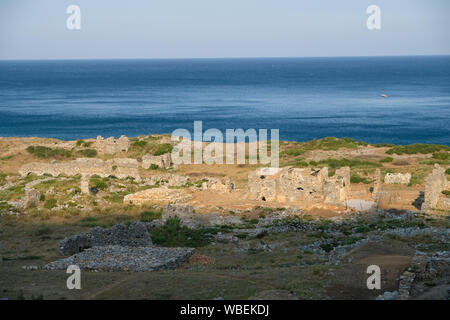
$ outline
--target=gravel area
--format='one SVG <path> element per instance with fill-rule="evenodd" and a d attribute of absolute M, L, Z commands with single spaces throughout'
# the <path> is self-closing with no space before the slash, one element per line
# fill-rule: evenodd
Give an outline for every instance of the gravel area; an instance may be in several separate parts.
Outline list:
<path fill-rule="evenodd" d="M 196 249 L 188 248 L 147 247 L 129 247 L 113 245 L 113 246 L 92 247 L 67 258 L 52 262 L 44 266 L 43 269 L 51 270 L 58 269 L 66 270 L 69 265 L 76 265 L 85 270 L 112 271 L 130 271 L 134 272 L 149 271 L 174 268 L 187 261 Z"/>

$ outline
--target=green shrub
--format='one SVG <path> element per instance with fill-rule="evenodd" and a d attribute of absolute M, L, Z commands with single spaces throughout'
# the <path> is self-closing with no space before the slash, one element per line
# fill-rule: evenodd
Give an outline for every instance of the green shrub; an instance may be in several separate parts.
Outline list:
<path fill-rule="evenodd" d="M 91 146 L 93 143 L 94 142 L 86 142 L 83 140 L 77 140 L 76 145 L 76 146 L 81 147 L 79 146 L 86 147 L 87 147 L 87 148 Z"/>
<path fill-rule="evenodd" d="M 347 159 L 343 158 L 345 159 L 330 159 L 322 160 L 318 162 L 319 164 L 328 166 L 329 167 L 334 169 L 344 167 L 346 166 L 351 167 L 363 168 L 372 167 L 378 167 L 382 166 L 381 164 L 373 162 L 368 161 L 356 160 Z"/>
<path fill-rule="evenodd" d="M 418 154 L 416 153 L 426 154 L 433 153 L 439 151 L 450 151 L 450 147 L 444 145 L 422 144 L 412 144 L 410 145 L 400 146 L 396 146 L 385 152 L 388 154 L 395 154 L 399 155 L 406 154 Z"/>
<path fill-rule="evenodd" d="M 58 148 L 54 149 L 42 146 L 30 146 L 26 148 L 26 151 L 31 154 L 43 159 L 55 157 L 60 158 L 68 158 L 72 157 L 72 155 L 70 151 L 63 149 Z"/>
<path fill-rule="evenodd" d="M 353 244 L 360 240 L 362 238 L 355 236 L 351 236 L 347 238 L 341 242 L 341 245 L 348 245 Z"/>
<path fill-rule="evenodd" d="M 330 243 L 324 243 L 326 244 L 321 244 L 320 247 L 321 248 L 326 252 L 328 252 L 332 251 L 335 246 L 334 244 Z"/>
<path fill-rule="evenodd" d="M 379 161 L 382 163 L 389 163 L 393 161 L 393 158 L 391 157 L 386 157 L 382 159 Z"/>
<path fill-rule="evenodd" d="M 140 141 L 136 141 L 132 143 L 132 146 L 141 148 L 145 147 L 148 143 L 149 142 L 142 140 L 138 140 Z"/>
<path fill-rule="evenodd" d="M 85 217 L 80 219 L 80 223 L 82 226 L 91 227 L 95 227 L 100 225 L 97 217 Z"/>
<path fill-rule="evenodd" d="M 433 153 L 432 157 L 433 159 L 444 160 L 450 160 L 450 153 Z"/>
<path fill-rule="evenodd" d="M 450 196 L 450 190 L 443 190 L 442 193 L 443 194 L 447 196 Z"/>
<path fill-rule="evenodd" d="M 9 204 L 5 201 L 0 201 L 0 211 L 8 211 L 13 210 L 14 207 Z"/>
<path fill-rule="evenodd" d="M 148 211 L 142 212 L 140 221 L 141 220 L 143 222 L 150 222 L 154 220 L 160 219 L 162 214 L 162 210 L 157 210 L 159 211 Z"/>
<path fill-rule="evenodd" d="M 103 190 L 107 189 L 108 185 L 103 179 L 99 178 L 91 178 L 90 183 L 92 186 L 99 190 Z"/>
<path fill-rule="evenodd" d="M 445 173 L 449 175 L 450 175 L 450 168 L 446 169 Z"/>
<path fill-rule="evenodd" d="M 350 178 L 350 182 L 353 183 L 360 183 L 369 184 L 373 181 L 372 180 L 364 177 L 361 177 L 355 174 L 352 174 Z"/>
<path fill-rule="evenodd" d="M 308 167 L 308 163 L 306 161 L 298 160 L 297 160 L 295 164 L 296 166 L 301 167 Z"/>
<path fill-rule="evenodd" d="M 173 146 L 172 145 L 168 143 L 163 143 L 165 144 L 159 144 L 157 148 L 153 154 L 153 155 L 157 156 L 162 155 L 167 153 L 172 152 L 173 148 Z"/>
<path fill-rule="evenodd" d="M 41 236 L 51 234 L 53 231 L 50 227 L 46 226 L 42 226 L 38 228 L 34 233 L 35 236 Z"/>
<path fill-rule="evenodd" d="M 327 137 L 322 139 L 309 141 L 303 144 L 304 147 L 310 150 L 314 150 L 318 149 L 325 150 L 337 150 L 341 148 L 345 148 L 356 149 L 360 146 L 367 146 L 368 144 L 362 141 L 356 141 L 350 138 L 343 138 Z"/>
<path fill-rule="evenodd" d="M 370 231 L 371 230 L 368 226 L 362 225 L 355 228 L 355 233 L 365 233 Z"/>
<path fill-rule="evenodd" d="M 159 166 L 155 164 L 151 164 L 149 168 L 151 170 L 155 170 L 159 168 Z"/>
<path fill-rule="evenodd" d="M 51 209 L 57 206 L 57 200 L 55 199 L 49 199 L 47 200 L 46 200 L 44 204 L 44 208 L 49 209 Z"/>
<path fill-rule="evenodd" d="M 319 164 L 315 161 L 313 160 L 309 162 L 309 165 L 312 166 L 316 166 Z"/>
<path fill-rule="evenodd" d="M 166 224 L 159 228 L 154 228 L 150 230 L 151 237 L 154 244 L 169 247 L 202 247 L 210 244 L 213 238 L 213 234 L 220 230 L 216 228 L 212 228 L 190 229 L 184 226 L 181 226 L 181 221 L 177 218 L 171 218 L 166 221 Z"/>
<path fill-rule="evenodd" d="M 85 149 L 83 150 L 79 150 L 78 152 L 82 155 L 86 157 L 92 158 L 96 157 L 98 153 L 97 154 L 97 150 L 93 149 Z"/>
<path fill-rule="evenodd" d="M 288 150 L 281 151 L 279 155 L 280 157 L 291 156 L 298 156 L 305 152 L 304 151 L 300 149 L 286 149 Z"/>
<path fill-rule="evenodd" d="M 373 144 L 371 145 L 378 148 L 383 147 L 392 147 L 396 146 L 394 144 L 382 143 L 376 143 L 378 144 Z"/>

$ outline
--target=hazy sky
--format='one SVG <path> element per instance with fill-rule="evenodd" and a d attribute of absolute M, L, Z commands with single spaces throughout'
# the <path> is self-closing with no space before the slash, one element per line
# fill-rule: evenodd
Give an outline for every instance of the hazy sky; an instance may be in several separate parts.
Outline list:
<path fill-rule="evenodd" d="M 312 56 L 404 55 L 450 54 L 450 0 L 220 0 L 54 0 L 0 0 L 0 59 L 73 59 L 96 58 L 160 58 L 225 57 L 289 57 Z M 366 8 L 373 3 L 381 8 L 382 30 L 368 30 L 366 26 Z M 66 26 L 66 8 L 73 3 L 81 8 L 81 30 L 68 30 Z"/>

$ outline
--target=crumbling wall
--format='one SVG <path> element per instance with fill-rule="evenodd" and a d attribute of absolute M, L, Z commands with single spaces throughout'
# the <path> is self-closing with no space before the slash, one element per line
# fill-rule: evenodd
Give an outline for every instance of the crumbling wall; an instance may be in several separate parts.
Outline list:
<path fill-rule="evenodd" d="M 284 203 L 295 202 L 299 202 L 307 204 L 324 204 L 339 205 L 347 199 L 350 192 L 350 168 L 346 167 L 336 170 L 334 177 L 328 177 L 328 168 L 315 169 L 305 168 L 289 168 L 270 170 L 274 168 L 262 168 L 248 174 L 248 197 L 251 199 L 269 201 L 278 201 Z"/>
<path fill-rule="evenodd" d="M 151 165 L 155 165 L 159 168 L 170 168 L 173 164 L 171 160 L 171 156 L 170 152 L 159 156 L 156 156 L 149 154 L 144 155 L 142 159 L 142 168 L 146 169 L 150 169 Z"/>
<path fill-rule="evenodd" d="M 349 197 L 351 191 L 350 188 L 350 167 L 343 167 L 336 170 L 335 175 L 328 178 L 324 178 L 324 186 L 323 191 L 325 204 L 336 205 L 346 201 Z"/>
<path fill-rule="evenodd" d="M 61 255 L 71 255 L 82 251 L 85 249 L 95 246 L 107 246 L 114 245 L 138 247 L 152 246 L 152 240 L 145 224 L 141 222 L 134 222 L 127 226 L 122 224 L 114 225 L 113 227 L 105 229 L 100 227 L 97 227 L 88 232 L 66 238 L 60 242 L 59 251 Z"/>
<path fill-rule="evenodd" d="M 401 173 L 397 173 L 395 174 L 391 173 L 387 173 L 385 177 L 384 182 L 387 184 L 408 184 L 410 183 L 411 175 L 410 173 L 403 174 Z"/>
<path fill-rule="evenodd" d="M 88 176 L 97 175 L 101 177 L 105 177 L 114 176 L 120 179 L 132 177 L 139 181 L 140 177 L 138 170 L 138 163 L 136 159 L 120 158 L 104 161 L 100 159 L 92 158 L 79 158 L 75 160 L 66 162 L 55 162 L 49 163 L 35 162 L 24 165 L 19 169 L 19 173 L 23 176 L 33 173 L 39 176 L 46 174 L 56 177 L 60 175 L 74 176 L 80 174 L 83 176 Z"/>
<path fill-rule="evenodd" d="M 253 200 L 274 201 L 276 200 L 277 192 L 277 182 L 276 180 L 279 169 L 275 168 L 271 171 L 268 170 L 272 168 L 261 168 L 251 172 L 248 175 L 248 197 Z"/>
<path fill-rule="evenodd" d="M 190 199 L 192 196 L 184 191 L 185 190 L 172 189 L 161 187 L 163 188 L 152 188 L 134 193 L 133 194 L 129 194 L 124 197 L 124 204 L 133 204 L 140 205 L 151 202 L 164 203 L 172 202 L 176 203 L 179 202 L 184 202 Z"/>
<path fill-rule="evenodd" d="M 445 169 L 441 168 L 438 164 L 435 164 L 432 173 L 426 178 L 425 183 L 424 201 L 421 208 L 425 212 L 429 210 L 436 209 L 450 210 L 449 202 L 444 199 L 440 200 L 443 198 L 442 191 L 447 187 L 448 183 L 445 173 Z"/>
<path fill-rule="evenodd" d="M 188 205 L 179 205 L 167 204 L 163 209 L 161 220 L 164 222 L 171 218 L 176 218 L 180 219 L 182 225 L 186 226 L 190 228 L 194 228 L 202 226 L 211 227 L 219 225 L 235 225 L 243 223 L 242 222 L 239 216 L 222 216 L 214 213 L 210 213 L 204 214 L 195 213 L 193 207 Z"/>
<path fill-rule="evenodd" d="M 217 178 L 216 178 L 209 177 L 204 179 L 207 180 L 202 183 L 202 189 L 207 190 L 214 190 L 223 193 L 228 193 L 233 191 L 235 187 L 233 182 L 231 178 L 229 177 L 226 178 L 222 180 Z"/>
<path fill-rule="evenodd" d="M 130 146 L 130 142 L 129 140 L 126 136 L 122 135 L 119 139 L 115 139 L 114 137 L 110 137 L 106 139 L 105 140 L 102 136 L 98 136 L 96 140 L 93 145 L 93 146 L 99 153 L 108 154 L 113 154 L 121 152 L 127 152 Z"/>

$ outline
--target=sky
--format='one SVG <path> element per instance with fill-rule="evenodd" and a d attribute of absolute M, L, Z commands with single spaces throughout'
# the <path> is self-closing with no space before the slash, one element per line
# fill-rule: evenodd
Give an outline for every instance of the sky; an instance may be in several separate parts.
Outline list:
<path fill-rule="evenodd" d="M 236 0 L 15 0 L 0 0 L 0 59 L 123 59 L 158 58 L 221 58 L 254 57 L 356 56 L 423 55 L 450 54 L 450 0 Z M 69 30 L 66 26 L 67 15 L 66 10 L 69 5 L 78 5 L 81 10 L 81 30 Z M 381 30 L 369 30 L 365 24 L 369 15 L 365 12 L 369 5 L 378 5 L 381 10 Z"/>

